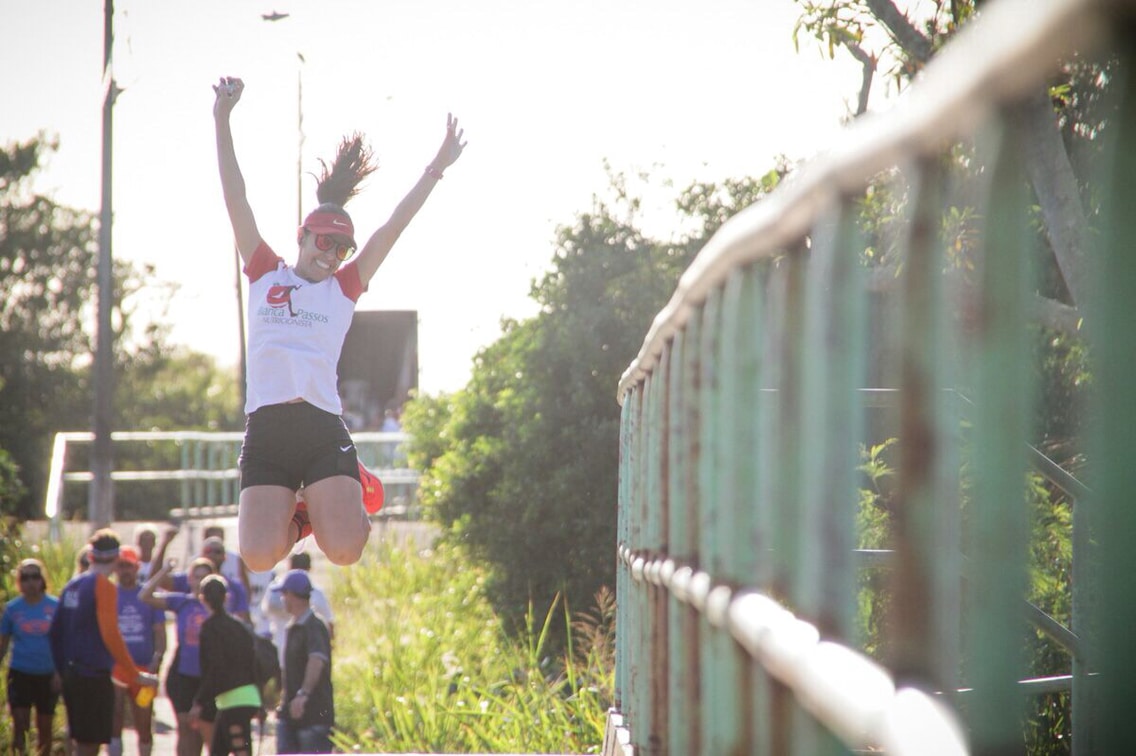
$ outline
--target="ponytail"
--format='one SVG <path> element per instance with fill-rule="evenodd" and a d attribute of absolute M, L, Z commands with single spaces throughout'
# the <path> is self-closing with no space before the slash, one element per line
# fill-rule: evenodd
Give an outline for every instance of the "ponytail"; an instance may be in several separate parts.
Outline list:
<path fill-rule="evenodd" d="M 357 131 L 352 136 L 343 138 L 337 150 L 335 158 L 330 166 L 321 159 L 322 171 L 317 180 L 317 198 L 321 206 L 329 204 L 343 208 L 346 203 L 358 193 L 360 182 L 377 169 L 371 149 L 365 145 L 363 135 Z"/>
<path fill-rule="evenodd" d="M 227 584 L 224 578 L 219 575 L 213 574 L 205 577 L 201 582 L 199 589 L 199 594 L 203 600 L 210 608 L 215 613 L 223 613 L 227 592 Z"/>

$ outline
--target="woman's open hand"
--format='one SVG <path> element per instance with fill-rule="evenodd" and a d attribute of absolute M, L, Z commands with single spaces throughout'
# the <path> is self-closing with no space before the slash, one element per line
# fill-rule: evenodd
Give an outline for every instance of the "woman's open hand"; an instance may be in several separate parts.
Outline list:
<path fill-rule="evenodd" d="M 437 155 L 430 165 L 440 171 L 453 164 L 460 156 L 467 142 L 463 140 L 464 130 L 459 127 L 457 118 L 448 113 L 446 134 L 442 144 L 439 149 Z"/>

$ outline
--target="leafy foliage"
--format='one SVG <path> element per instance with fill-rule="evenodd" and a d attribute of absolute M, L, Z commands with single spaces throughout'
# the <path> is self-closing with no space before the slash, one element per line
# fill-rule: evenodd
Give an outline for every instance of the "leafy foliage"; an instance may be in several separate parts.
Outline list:
<path fill-rule="evenodd" d="M 417 399 L 407 411 L 404 426 L 412 436 L 411 463 L 424 472 L 419 494 L 425 507 L 477 558 L 492 566 L 486 588 L 497 609 L 519 629 L 530 605 L 550 605 L 561 594 L 574 606 L 583 603 L 614 579 L 619 416 L 615 393 L 620 375 L 634 357 L 655 314 L 668 299 L 682 270 L 724 220 L 775 186 L 786 169 L 783 165 L 758 179 L 737 179 L 720 185 L 694 184 L 681 194 L 677 204 L 696 232 L 675 242 L 651 239 L 639 230 L 638 201 L 628 193 L 621 177 L 613 177 L 614 206 L 597 200 L 592 210 L 558 232 L 551 270 L 532 285 L 532 297 L 541 305 L 539 315 L 523 322 L 505 321 L 503 336 L 477 355 L 468 387 L 452 396 Z"/>
<path fill-rule="evenodd" d="M 44 197 L 33 195 L 28 186 L 44 155 L 56 145 L 35 139 L 0 150 L 0 446 L 11 454 L 25 488 L 22 494 L 5 500 L 6 513 L 28 515 L 33 512 L 28 492 L 42 489 L 50 444 L 50 430 L 64 425 L 74 426 L 75 418 L 87 418 L 90 410 L 84 377 L 79 370 L 85 357 L 91 353 L 90 337 L 81 327 L 90 315 L 90 293 L 94 285 L 95 263 L 93 219 L 89 214 L 63 207 Z"/>
<path fill-rule="evenodd" d="M 31 190 L 39 166 L 58 145 L 41 136 L 0 148 L 0 451 L 7 451 L 0 480 L 0 512 L 24 518 L 39 516 L 54 432 L 88 429 L 93 405 L 90 369 L 95 340 L 86 328 L 96 308 L 97 224 L 91 213 L 63 206 Z M 114 409 L 114 429 L 235 429 L 240 427 L 235 376 L 220 373 L 205 356 L 170 351 L 164 345 L 168 330 L 160 321 L 161 314 L 144 311 L 137 292 L 157 286 L 152 270 L 115 259 L 113 269 L 114 360 L 118 384 Z M 127 488 L 118 498 L 120 514 L 131 514 L 135 503 L 153 500 L 153 491 Z M 74 507 L 84 491 L 76 489 L 68 491 Z"/>
<path fill-rule="evenodd" d="M 602 742 L 605 716 L 614 692 L 613 603 L 609 594 L 598 595 L 595 611 L 570 616 L 572 642 L 562 655 L 551 653 L 549 639 L 561 602 L 556 600 L 541 617 L 529 606 L 520 636 L 509 635 L 486 599 L 484 570 L 470 565 L 461 550 L 442 543 L 437 548 L 415 552 L 384 545 L 341 576 L 333 592 L 338 618 L 334 679 L 337 713 L 337 744 L 344 752 L 501 753 L 597 753 Z"/>

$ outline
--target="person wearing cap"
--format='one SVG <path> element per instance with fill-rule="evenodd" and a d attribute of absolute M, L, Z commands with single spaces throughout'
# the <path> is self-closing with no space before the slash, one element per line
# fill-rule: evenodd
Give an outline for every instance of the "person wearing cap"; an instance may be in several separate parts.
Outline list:
<path fill-rule="evenodd" d="M 332 665 L 330 637 L 326 624 L 311 610 L 312 585 L 307 570 L 293 569 L 284 575 L 280 588 L 285 607 L 292 619 L 288 627 L 284 649 L 283 680 L 280 708 L 277 712 L 277 752 L 281 754 L 292 753 L 331 753 L 330 731 L 334 724 L 333 692 L 330 674 Z"/>
<path fill-rule="evenodd" d="M 95 532 L 89 540 L 89 569 L 69 582 L 61 592 L 50 630 L 50 643 L 54 665 L 62 680 L 62 690 L 71 738 L 75 741 L 78 756 L 94 756 L 103 744 L 111 741 L 115 695 L 112 675 L 127 685 L 157 685 L 156 676 L 139 669 L 132 658 L 119 630 L 117 614 L 117 587 L 109 580 L 119 556 L 120 541 L 114 530 L 102 529 Z"/>
<path fill-rule="evenodd" d="M 267 619 L 271 638 L 278 651 L 282 667 L 288 624 L 291 616 L 285 608 L 282 589 L 285 575 L 272 582 L 261 601 L 260 609 L 263 616 Z M 325 593 L 317 586 L 312 584 L 309 597 L 310 606 L 327 626 L 330 639 L 334 640 L 334 614 Z M 289 569 L 299 569 L 309 573 L 311 569 L 311 555 L 306 552 L 298 552 L 289 556 Z"/>
<path fill-rule="evenodd" d="M 242 556 L 251 571 L 272 569 L 310 529 L 322 551 L 334 564 L 347 565 L 359 560 L 371 527 L 363 508 L 356 450 L 342 417 L 343 409 L 337 386 L 337 364 L 357 301 L 401 234 L 466 145 L 456 119 L 448 114 L 446 132 L 434 159 L 385 222 L 365 241 L 356 258 L 350 259 L 356 247 L 353 221 L 343 207 L 357 192 L 359 183 L 375 169 L 371 152 L 359 133 L 343 140 L 331 165 L 325 163 L 315 191 L 320 204 L 305 219 L 297 233 L 298 251 L 294 266 L 288 264 L 263 240 L 253 214 L 235 152 L 230 120 L 245 86 L 240 78 L 224 77 L 213 87 L 217 151 L 222 189 L 237 248 L 249 280 L 248 313 L 246 432 L 240 457 L 239 542 Z M 298 506 L 294 492 L 305 488 L 305 507 Z"/>
<path fill-rule="evenodd" d="M 46 571 L 41 560 L 30 558 L 19 562 L 16 573 L 20 595 L 6 603 L 0 623 L 0 662 L 11 648 L 12 653 L 7 676 L 8 703 L 12 719 L 12 748 L 15 753 L 25 753 L 26 736 L 31 729 L 31 709 L 36 709 L 37 755 L 47 756 L 51 748 L 54 714 L 57 703 L 60 681 L 53 664 L 48 633 L 59 600 L 49 594 Z"/>
<path fill-rule="evenodd" d="M 117 604 L 118 626 L 134 663 L 156 676 L 159 672 L 167 645 L 165 612 L 142 601 L 140 595 L 142 586 L 139 582 L 141 556 L 133 546 L 121 546 L 115 568 L 118 584 L 118 600 Z M 119 756 L 123 753 L 121 738 L 127 705 L 131 706 L 131 720 L 136 731 L 140 756 L 150 756 L 153 745 L 153 700 L 141 706 L 127 688 L 115 686 L 114 718 L 109 752 L 110 756 Z"/>

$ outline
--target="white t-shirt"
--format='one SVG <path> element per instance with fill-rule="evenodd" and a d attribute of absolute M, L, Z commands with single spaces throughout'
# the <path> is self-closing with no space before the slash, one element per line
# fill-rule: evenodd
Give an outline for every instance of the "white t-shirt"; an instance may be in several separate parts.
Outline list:
<path fill-rule="evenodd" d="M 287 402 L 298 398 L 337 416 L 343 413 L 337 386 L 337 364 L 358 298 L 365 291 L 354 260 L 328 278 L 316 284 L 303 279 L 262 241 L 244 269 L 249 279 L 247 386 L 246 415 L 260 407 Z"/>

